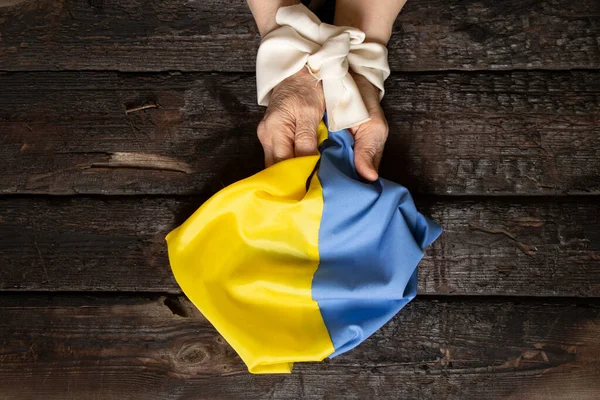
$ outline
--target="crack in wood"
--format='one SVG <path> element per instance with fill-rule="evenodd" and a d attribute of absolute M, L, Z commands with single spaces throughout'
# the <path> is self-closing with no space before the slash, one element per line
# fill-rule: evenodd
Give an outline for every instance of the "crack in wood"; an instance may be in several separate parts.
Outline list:
<path fill-rule="evenodd" d="M 128 114 L 144 110 L 153 108 L 157 108 L 160 106 L 159 105 L 155 103 L 150 103 L 152 104 L 148 104 L 136 107 L 128 108 L 125 110 L 125 114 Z"/>
<path fill-rule="evenodd" d="M 28 176 L 26 187 L 30 191 L 46 185 L 45 181 L 50 178 L 55 177 L 67 173 L 77 173 L 85 170 L 106 168 L 113 169 L 133 169 L 150 171 L 171 172 L 181 173 L 187 175 L 191 174 L 195 171 L 188 163 L 169 157 L 148 153 L 126 152 L 61 152 L 56 154 L 62 154 L 67 153 L 72 154 L 89 155 L 94 156 L 99 155 L 103 157 L 106 161 L 91 162 L 78 164 L 72 167 L 65 168 L 42 174 L 36 174 Z M 0 188 L 0 193 L 4 192 Z"/>
<path fill-rule="evenodd" d="M 95 162 L 81 168 L 131 168 L 148 170 L 167 171 L 178 172 L 186 174 L 191 174 L 194 170 L 188 163 L 174 159 L 170 157 L 148 153 L 126 152 L 109 153 L 108 161 L 104 162 Z"/>
<path fill-rule="evenodd" d="M 172 314 L 184 318 L 191 318 L 192 314 L 186 305 L 183 301 L 180 296 L 171 296 L 163 298 L 163 304 L 170 310 Z"/>
<path fill-rule="evenodd" d="M 485 233 L 496 234 L 501 234 L 507 237 L 512 240 L 523 253 L 529 256 L 534 255 L 538 250 L 536 246 L 523 243 L 518 241 L 516 237 L 505 229 L 501 228 L 488 228 L 481 226 L 477 226 L 469 223 L 469 228 L 476 231 L 480 231 Z"/>
<path fill-rule="evenodd" d="M 44 275 L 45 278 L 47 283 L 51 283 L 50 282 L 46 266 L 46 264 L 43 257 L 38 244 L 37 237 L 36 228 L 33 219 L 30 219 L 30 224 L 32 228 L 33 238 L 33 243 L 39 258 L 41 265 L 43 269 Z"/>

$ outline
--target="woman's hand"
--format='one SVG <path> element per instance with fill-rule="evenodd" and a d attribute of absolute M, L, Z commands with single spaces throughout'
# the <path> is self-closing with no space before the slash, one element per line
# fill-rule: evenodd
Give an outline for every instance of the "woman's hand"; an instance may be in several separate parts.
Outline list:
<path fill-rule="evenodd" d="M 266 113 L 258 128 L 258 135 L 265 152 L 265 164 L 269 166 L 277 162 L 297 156 L 317 154 L 317 143 L 316 130 L 325 110 L 325 104 L 322 86 L 305 68 L 294 75 L 286 79 L 273 89 Z M 355 165 L 359 175 L 368 180 L 376 180 L 378 176 L 378 169 L 388 132 L 388 125 L 379 103 L 379 90 L 360 75 L 352 74 L 371 117 L 369 121 L 350 129 L 355 139 Z M 406 0 L 380 0 L 376 2 L 369 0 L 336 0 L 335 25 L 342 26 L 354 26 L 366 33 L 367 40 L 387 44 L 391 34 L 394 21 L 402 8 Z M 260 0 L 248 0 L 262 37 L 277 27 L 275 16 L 279 7 L 299 3 L 299 0 L 272 0 L 267 2 Z"/>
<path fill-rule="evenodd" d="M 370 116 L 370 120 L 350 129 L 350 132 L 354 135 L 355 143 L 354 147 L 355 155 L 355 166 L 359 174 L 366 180 L 373 181 L 378 178 L 378 170 L 386 140 L 388 136 L 388 125 L 382 109 L 380 105 L 379 93 L 379 89 L 370 83 L 364 76 L 353 73 L 352 75 L 357 85 Z"/>
<path fill-rule="evenodd" d="M 265 163 L 267 167 L 273 164 L 290 158 L 317 154 L 317 127 L 325 112 L 325 102 L 321 83 L 310 74 L 307 69 L 303 69 L 280 83 L 272 91 L 267 110 L 257 129 L 259 139 L 263 147 L 265 155 Z"/>
<path fill-rule="evenodd" d="M 267 167 L 280 161 L 299 156 L 317 154 L 317 142 L 316 131 L 325 111 L 325 105 L 322 84 L 311 75 L 305 67 L 303 69 L 280 83 L 272 90 L 267 110 L 257 129 L 258 136 L 265 152 L 265 163 Z M 258 27 L 260 33 L 263 38 L 270 32 L 278 27 L 276 20 L 277 10 L 281 7 L 300 3 L 300 0 L 247 0 Z"/>
<path fill-rule="evenodd" d="M 376 180 L 378 176 L 378 169 L 388 132 L 388 125 L 380 105 L 379 90 L 361 75 L 353 74 L 354 78 L 371 118 L 370 120 L 350 130 L 355 138 L 355 165 L 358 172 L 362 177 L 368 180 Z M 366 35 L 366 41 L 375 42 L 386 45 L 390 38 L 394 21 L 407 0 L 336 0 L 335 18 L 334 23 L 339 26 L 351 26 L 361 29 Z"/>
<path fill-rule="evenodd" d="M 263 119 L 258 126 L 258 136 L 265 153 L 265 163 L 267 167 L 277 162 L 295 157 L 317 154 L 318 143 L 316 135 L 317 127 L 323 116 L 325 109 L 325 104 L 322 86 L 305 68 L 283 81 L 273 89 L 267 110 Z M 388 133 L 388 125 L 380 105 L 379 90 L 361 75 L 352 74 L 371 117 L 369 121 L 349 129 L 355 139 L 355 165 L 359 174 L 367 180 L 374 181 L 378 176 L 378 169 Z"/>

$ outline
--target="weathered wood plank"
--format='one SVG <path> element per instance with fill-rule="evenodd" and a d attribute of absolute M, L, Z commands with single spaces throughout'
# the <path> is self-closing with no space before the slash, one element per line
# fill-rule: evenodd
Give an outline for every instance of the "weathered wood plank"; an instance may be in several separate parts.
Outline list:
<path fill-rule="evenodd" d="M 0 160 L 0 193 L 209 194 L 234 181 L 249 176 L 262 167 L 262 151 L 255 136 L 255 130 L 264 110 L 255 104 L 254 76 L 231 74 L 163 74 L 141 75 L 87 72 L 83 73 L 0 73 Z M 535 72 L 396 74 L 389 79 L 385 107 L 391 130 L 381 172 L 384 177 L 403 183 L 415 193 L 434 194 L 583 194 L 600 193 L 600 72 Z M 158 105 L 128 114 L 126 109 Z"/>
<path fill-rule="evenodd" d="M 11 296 L 3 295 L 0 304 L 0 373 L 3 378 L 0 394 L 3 398 L 21 398 L 76 399 L 81 397 L 174 399 L 178 398 L 403 398 L 492 399 L 501 398 L 554 399 L 564 398 L 593 399 L 600 389 L 600 307 L 596 304 L 569 304 L 532 301 L 446 301 L 416 299 L 362 345 L 350 352 L 323 363 L 297 364 L 292 375 L 251 376 L 228 345 L 193 306 L 183 298 L 147 297 Z"/>
<path fill-rule="evenodd" d="M 419 290 L 420 294 L 560 296 L 600 297 L 600 206 L 595 198 L 584 197 L 551 202 L 546 199 L 526 199 L 507 201 L 500 198 L 467 200 L 455 199 L 417 199 L 417 204 L 423 212 L 441 223 L 445 231 L 441 238 L 428 249 L 419 269 Z M 138 198 L 7 198 L 0 200 L 0 290 L 123 291 L 151 291 L 180 293 L 170 271 L 164 238 L 169 231 L 185 220 L 201 203 L 202 199 Z"/>
<path fill-rule="evenodd" d="M 252 71 L 259 38 L 251 15 L 245 2 L 210 0 L 191 2 L 183 0 L 152 2 L 137 0 L 113 1 L 107 0 L 5 0 L 0 3 L 0 70 L 97 70 L 152 71 L 180 70 L 191 71 Z M 463 1 L 422 0 L 409 1 L 396 24 L 390 46 L 390 65 L 395 71 L 511 69 L 564 69 L 600 67 L 598 4 L 596 0 L 513 0 L 500 2 L 493 0 Z"/>

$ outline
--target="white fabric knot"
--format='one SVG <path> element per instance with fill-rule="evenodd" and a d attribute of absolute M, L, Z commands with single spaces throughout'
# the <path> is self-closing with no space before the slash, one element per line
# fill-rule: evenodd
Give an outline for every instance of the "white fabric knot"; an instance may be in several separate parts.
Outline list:
<path fill-rule="evenodd" d="M 281 27 L 268 34 L 264 39 L 258 51 L 256 66 L 258 104 L 268 106 L 271 91 L 274 87 L 306 66 L 313 76 L 322 81 L 330 130 L 334 131 L 354 127 L 370 119 L 369 115 L 356 84 L 349 72 L 349 68 L 362 75 L 380 90 L 380 99 L 384 94 L 384 81 L 390 75 L 386 47 L 377 43 L 364 43 L 365 35 L 361 30 L 350 27 L 340 27 L 323 23 L 305 6 L 300 4 L 281 8 L 277 11 L 276 20 Z"/>

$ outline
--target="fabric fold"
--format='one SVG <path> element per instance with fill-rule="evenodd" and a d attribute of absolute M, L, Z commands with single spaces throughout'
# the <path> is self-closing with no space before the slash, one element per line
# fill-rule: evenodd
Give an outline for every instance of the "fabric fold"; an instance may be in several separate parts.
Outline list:
<path fill-rule="evenodd" d="M 329 131 L 323 122 L 318 129 L 320 155 L 296 158 L 279 163 L 221 190 L 200 207 L 191 217 L 167 236 L 169 260 L 175 277 L 185 294 L 239 354 L 251 373 L 290 373 L 294 362 L 320 361 L 352 349 L 371 335 L 415 297 L 417 288 L 417 264 L 422 257 L 424 248 L 439 236 L 441 227 L 418 212 L 408 190 L 400 185 L 380 178 L 375 183 L 361 180 L 354 166 L 353 138 L 348 130 Z"/>

